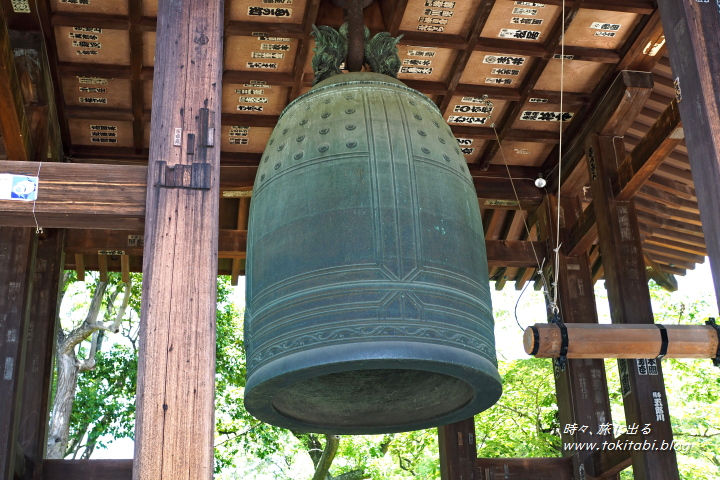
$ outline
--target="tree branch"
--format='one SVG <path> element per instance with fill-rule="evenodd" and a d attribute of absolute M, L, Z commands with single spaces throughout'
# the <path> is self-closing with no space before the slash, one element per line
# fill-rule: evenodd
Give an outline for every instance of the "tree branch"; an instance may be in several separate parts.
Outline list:
<path fill-rule="evenodd" d="M 340 436 L 325 434 L 326 442 L 324 450 L 316 468 L 316 470 L 312 480 L 325 480 L 337 452 L 339 445 Z"/>
<path fill-rule="evenodd" d="M 97 320 L 102 304 L 103 297 L 107 287 L 107 282 L 98 282 L 98 284 L 85 319 L 81 325 L 69 332 L 58 346 L 58 353 L 66 355 L 70 355 L 74 353 L 74 347 L 83 341 L 99 328 L 103 328 L 102 324 L 98 324 Z"/>
<path fill-rule="evenodd" d="M 359 468 L 361 469 L 357 469 L 349 471 L 334 477 L 332 477 L 332 480 L 363 480 L 371 478 L 371 476 L 365 473 L 365 469 Z"/>
<path fill-rule="evenodd" d="M 127 283 L 126 282 L 125 286 L 122 303 L 120 307 L 117 312 L 115 320 L 109 327 L 110 330 L 117 334 L 120 330 L 120 326 L 128 306 L 131 293 L 131 281 Z"/>

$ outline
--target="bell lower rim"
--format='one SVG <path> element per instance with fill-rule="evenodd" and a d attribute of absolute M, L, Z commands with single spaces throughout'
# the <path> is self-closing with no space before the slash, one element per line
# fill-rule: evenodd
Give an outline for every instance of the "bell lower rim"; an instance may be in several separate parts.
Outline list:
<path fill-rule="evenodd" d="M 260 420 L 288 429 L 305 432 L 336 434 L 370 434 L 403 432 L 440 426 L 469 418 L 493 405 L 500 397 L 502 388 L 496 365 L 485 357 L 459 348 L 416 341 L 371 341 L 352 344 L 325 346 L 280 357 L 249 374 L 245 390 L 245 405 L 247 410 Z M 339 384 L 337 391 L 328 388 L 328 395 L 319 395 L 330 405 L 311 405 L 303 395 L 311 391 L 310 399 L 318 397 L 317 389 Z M 367 399 L 357 385 L 381 387 L 391 385 L 394 391 L 369 393 Z M 379 404 L 360 404 L 370 397 Z M 412 385 L 416 382 L 420 389 L 413 395 Z M 432 384 L 433 392 L 424 387 Z"/>

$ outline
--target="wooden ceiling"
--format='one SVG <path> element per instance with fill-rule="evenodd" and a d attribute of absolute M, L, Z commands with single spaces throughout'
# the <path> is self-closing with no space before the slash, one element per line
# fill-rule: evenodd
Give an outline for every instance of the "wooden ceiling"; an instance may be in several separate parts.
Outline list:
<path fill-rule="evenodd" d="M 557 186 L 560 132 L 563 128 L 563 195 L 577 196 L 586 206 L 592 199 L 585 160 L 573 148 L 620 70 L 652 71 L 655 83 L 653 92 L 624 138 L 628 153 L 643 137 L 676 95 L 656 5 L 652 0 L 619 0 L 571 1 L 553 0 L 542 3 L 502 0 L 376 0 L 365 11 L 365 20 L 372 33 L 384 30 L 403 37 L 398 45 L 402 66 L 399 78 L 435 101 L 461 144 L 478 189 L 487 240 L 535 240 L 534 228 L 529 237 L 524 222 L 539 204 L 543 193 L 532 184 L 540 173 L 550 180 L 548 188 Z M 8 15 L 19 32 L 39 23 L 45 42 L 64 155 L 70 162 L 146 164 L 149 149 L 157 0 L 38 0 L 38 19 L 24 20 Z M 340 27 L 344 13 L 329 0 L 225 0 L 225 59 L 223 81 L 221 165 L 255 167 L 284 106 L 311 87 L 312 24 Z M 647 258 L 666 273 L 681 274 L 704 259 L 705 249 L 686 148 L 680 142 L 636 195 Z M 248 189 L 223 187 L 221 229 L 243 231 L 249 202 L 239 199 Z M 515 279 L 518 290 L 536 276 L 535 269 L 500 265 L 490 268 L 498 288 Z M 221 262 L 221 273 L 242 274 L 242 255 Z M 502 180 L 503 197 L 482 190 L 486 178 Z M 590 249 L 595 278 L 602 278 L 602 264 L 597 245 Z M 70 243 L 67 267 L 78 268 L 74 253 L 86 251 Z M 520 194 L 519 205 L 510 192 L 506 162 Z M 112 257 L 103 260 L 110 270 L 128 268 Z M 6 12 L 24 0 L 1 0 Z M 97 261 L 85 254 L 86 268 L 97 268 Z M 485 94 L 493 106 L 481 103 Z M 566 26 L 564 46 L 560 39 Z"/>

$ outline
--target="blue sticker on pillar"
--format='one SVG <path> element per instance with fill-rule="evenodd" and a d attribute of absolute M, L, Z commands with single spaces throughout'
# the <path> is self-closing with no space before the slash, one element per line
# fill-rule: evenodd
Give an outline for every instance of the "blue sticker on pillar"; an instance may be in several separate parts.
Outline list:
<path fill-rule="evenodd" d="M 38 182 L 38 177 L 20 175 L 4 174 L 0 174 L 0 200 L 16 200 L 35 201 L 37 198 Z"/>

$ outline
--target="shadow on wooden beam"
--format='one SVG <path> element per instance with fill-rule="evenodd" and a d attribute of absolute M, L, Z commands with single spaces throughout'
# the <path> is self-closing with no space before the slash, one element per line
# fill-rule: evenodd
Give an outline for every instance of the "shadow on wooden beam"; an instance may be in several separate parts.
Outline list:
<path fill-rule="evenodd" d="M 107 459 L 105 460 L 43 460 L 43 480 L 68 480 L 72 479 L 95 480 L 131 480 L 132 477 L 133 459 Z"/>
<path fill-rule="evenodd" d="M 477 462 L 479 475 L 478 480 L 501 480 L 573 480 L 572 469 L 572 457 L 558 457 L 556 458 L 479 458 Z"/>

